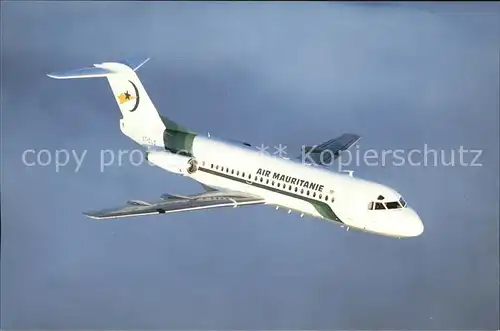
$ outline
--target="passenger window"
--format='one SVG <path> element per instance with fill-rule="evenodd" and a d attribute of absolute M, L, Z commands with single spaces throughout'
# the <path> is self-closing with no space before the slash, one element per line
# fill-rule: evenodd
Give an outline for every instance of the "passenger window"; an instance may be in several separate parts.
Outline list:
<path fill-rule="evenodd" d="M 269 184 L 269 179 L 267 179 L 266 182 L 266 184 Z"/>
<path fill-rule="evenodd" d="M 328 201 L 328 195 L 325 196 L 325 201 Z"/>
<path fill-rule="evenodd" d="M 272 182 L 272 186 L 274 186 L 275 182 L 273 180 Z"/>
<path fill-rule="evenodd" d="M 334 197 L 332 197 L 331 200 L 332 204 L 335 200 Z"/>
<path fill-rule="evenodd" d="M 234 169 L 232 169 L 231 172 L 231 174 L 234 174 Z"/>
<path fill-rule="evenodd" d="M 319 194 L 319 199 L 323 198 L 322 197 L 322 194 Z"/>
<path fill-rule="evenodd" d="M 261 182 L 263 182 L 263 178 L 261 176 L 260 181 Z"/>
<path fill-rule="evenodd" d="M 243 171 L 242 176 L 243 177 L 245 177 L 245 173 Z"/>
<path fill-rule="evenodd" d="M 304 193 L 304 189 L 301 189 L 300 193 L 303 194 Z"/>
<path fill-rule="evenodd" d="M 291 191 L 292 190 L 292 186 L 290 184 L 289 186 L 289 190 Z"/>
<path fill-rule="evenodd" d="M 316 192 L 313 192 L 313 197 L 316 197 Z"/>
<path fill-rule="evenodd" d="M 279 188 L 280 187 L 280 183 L 277 183 L 277 187 Z"/>
<path fill-rule="evenodd" d="M 216 170 L 220 169 L 219 168 L 218 164 L 216 167 Z"/>
<path fill-rule="evenodd" d="M 297 186 L 296 188 L 295 186 L 295 192 L 299 191 L 298 190 Z"/>
<path fill-rule="evenodd" d="M 375 205 L 375 210 L 381 210 L 385 209 L 384 205 L 382 203 L 378 203 L 378 201 Z"/>
<path fill-rule="evenodd" d="M 213 164 L 211 164 L 211 168 L 213 168 Z"/>
<path fill-rule="evenodd" d="M 308 194 L 308 197 L 310 193 L 309 189 L 306 193 L 307 196 Z"/>
<path fill-rule="evenodd" d="M 257 181 L 257 176 L 255 176 L 254 181 Z"/>

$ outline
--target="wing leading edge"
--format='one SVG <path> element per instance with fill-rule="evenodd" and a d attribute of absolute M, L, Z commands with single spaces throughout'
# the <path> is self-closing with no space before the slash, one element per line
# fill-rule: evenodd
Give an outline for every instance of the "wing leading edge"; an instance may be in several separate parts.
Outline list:
<path fill-rule="evenodd" d="M 162 196 L 162 200 L 154 202 L 147 202 L 136 200 L 131 200 L 122 206 L 83 213 L 88 217 L 95 219 L 106 219 L 148 215 L 163 214 L 186 211 L 226 207 L 233 207 L 253 205 L 264 204 L 265 200 L 261 197 L 249 195 L 238 192 L 224 192 L 217 191 L 188 196 L 183 196 L 167 194 Z"/>
<path fill-rule="evenodd" d="M 302 155 L 296 158 L 303 160 L 307 157 L 313 160 L 316 164 L 320 164 L 329 163 L 339 157 L 341 151 L 345 151 L 360 140 L 361 136 L 354 134 L 347 133 L 335 138 L 327 141 L 319 145 L 313 146 L 308 146 L 303 149 Z"/>

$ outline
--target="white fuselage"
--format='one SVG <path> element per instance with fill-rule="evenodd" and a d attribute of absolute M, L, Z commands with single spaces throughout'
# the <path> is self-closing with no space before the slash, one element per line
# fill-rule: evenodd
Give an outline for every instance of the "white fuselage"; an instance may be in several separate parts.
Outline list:
<path fill-rule="evenodd" d="M 265 154 L 245 145 L 197 135 L 193 140 L 192 155 L 196 160 L 199 167 L 197 171 L 185 175 L 205 185 L 222 190 L 238 191 L 256 195 L 264 198 L 267 204 L 288 210 L 335 222 L 345 226 L 389 236 L 404 237 L 419 236 L 423 231 L 423 225 L 416 212 L 404 205 L 393 209 L 382 208 L 378 210 L 370 207 L 379 202 L 378 197 L 383 196 L 382 202 L 393 202 L 403 201 L 401 195 L 392 189 L 380 184 L 329 171 L 323 167 L 307 165 L 297 162 Z"/>
<path fill-rule="evenodd" d="M 406 202 L 398 192 L 386 186 L 346 175 L 332 172 L 320 166 L 311 166 L 261 153 L 255 149 L 240 143 L 233 143 L 199 135 L 184 128 L 158 113 L 135 71 L 147 62 L 149 58 L 105 62 L 88 67 L 48 74 L 51 78 L 64 79 L 105 77 L 108 81 L 121 114 L 120 125 L 121 132 L 147 149 L 148 160 L 163 169 L 187 176 L 208 186 L 223 190 L 236 191 L 257 196 L 259 202 L 277 206 L 289 211 L 294 211 L 341 224 L 345 226 L 384 235 L 400 237 L 411 237 L 420 235 L 424 229 L 423 224 L 416 212 L 407 206 Z M 119 217 L 128 216 L 133 214 L 128 210 Z"/>

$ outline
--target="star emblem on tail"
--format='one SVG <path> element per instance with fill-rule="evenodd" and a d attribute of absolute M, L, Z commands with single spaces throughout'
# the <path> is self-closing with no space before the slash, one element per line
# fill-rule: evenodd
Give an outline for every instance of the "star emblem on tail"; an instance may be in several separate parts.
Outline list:
<path fill-rule="evenodd" d="M 126 92 L 122 93 L 118 96 L 119 102 L 121 104 L 128 102 L 128 101 L 136 99 L 136 96 L 132 96 L 127 90 Z"/>

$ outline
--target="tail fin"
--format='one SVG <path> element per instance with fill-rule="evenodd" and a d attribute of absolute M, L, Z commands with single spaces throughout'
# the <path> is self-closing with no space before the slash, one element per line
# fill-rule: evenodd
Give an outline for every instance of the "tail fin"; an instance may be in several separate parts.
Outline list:
<path fill-rule="evenodd" d="M 154 144 L 163 145 L 163 130 L 168 129 L 183 132 L 189 132 L 189 131 L 164 117 L 159 114 L 148 95 L 135 71 L 145 64 L 150 58 L 144 59 L 132 59 L 113 62 L 106 62 L 89 67 L 61 72 L 57 72 L 48 74 L 49 77 L 57 79 L 94 78 L 103 77 L 107 78 L 122 116 L 120 122 L 120 126 L 123 133 L 141 144 L 151 144 L 154 140 Z"/>

